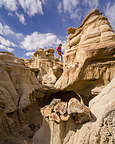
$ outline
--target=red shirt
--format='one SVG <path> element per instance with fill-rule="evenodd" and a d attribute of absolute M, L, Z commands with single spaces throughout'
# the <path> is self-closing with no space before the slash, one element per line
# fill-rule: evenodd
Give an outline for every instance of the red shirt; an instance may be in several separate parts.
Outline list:
<path fill-rule="evenodd" d="M 59 45 L 57 48 L 57 52 L 60 51 L 61 51 L 61 47 Z"/>

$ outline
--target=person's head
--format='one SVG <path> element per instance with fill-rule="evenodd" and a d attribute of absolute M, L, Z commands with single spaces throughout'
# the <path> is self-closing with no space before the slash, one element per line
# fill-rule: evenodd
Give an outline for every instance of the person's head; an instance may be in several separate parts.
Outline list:
<path fill-rule="evenodd" d="M 62 44 L 59 44 L 59 46 L 62 46 Z"/>

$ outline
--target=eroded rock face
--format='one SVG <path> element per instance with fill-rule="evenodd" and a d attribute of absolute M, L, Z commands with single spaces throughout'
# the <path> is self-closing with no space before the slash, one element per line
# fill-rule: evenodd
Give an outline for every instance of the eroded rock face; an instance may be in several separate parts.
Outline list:
<path fill-rule="evenodd" d="M 115 37 L 112 29 L 107 19 L 100 14 L 98 10 L 95 10 L 85 18 L 82 25 L 78 29 L 74 28 L 69 28 L 68 31 L 69 35 L 67 41 L 67 45 L 64 58 L 64 71 L 61 77 L 60 76 L 62 72 L 62 64 L 54 60 L 54 50 L 50 49 L 44 50 L 40 49 L 35 53 L 35 57 L 28 61 L 18 59 L 13 54 L 6 52 L 0 52 L 0 144 L 33 144 L 44 144 L 115 144 L 115 78 L 111 81 L 115 74 Z M 89 107 L 83 104 L 83 100 L 87 101 L 87 97 L 98 95 L 96 94 L 101 93 L 94 98 L 89 102 Z M 76 100 L 76 94 L 80 93 L 83 97 Z M 47 105 L 41 109 L 41 105 Z M 42 86 L 39 84 L 41 80 Z M 108 85 L 107 85 L 110 81 L 112 82 Z M 56 89 L 54 89 L 54 83 Z"/>
<path fill-rule="evenodd" d="M 111 82 L 111 83 L 106 86 L 99 95 L 94 98 L 89 102 L 89 106 L 92 113 L 92 120 L 86 123 L 75 123 L 75 119 L 71 119 L 73 118 L 71 116 L 66 122 L 61 120 L 59 123 L 57 123 L 53 120 L 48 120 L 48 118 L 47 118 L 43 120 L 43 124 L 39 131 L 36 133 L 33 139 L 33 144 L 42 144 L 44 141 L 44 144 L 114 144 L 115 142 L 115 98 L 114 100 L 115 94 L 115 77 Z M 75 100 L 72 100 L 70 101 L 75 102 Z M 46 136 L 46 139 L 44 139 L 44 136 Z"/>
<path fill-rule="evenodd" d="M 115 98 L 115 77 L 111 82 L 111 83 L 106 86 L 98 96 L 97 96 L 89 102 L 90 108 L 90 109 L 92 113 L 95 117 L 94 121 L 87 123 L 83 124 L 79 131 L 78 129 L 73 137 L 72 135 L 69 140 L 66 144 L 102 144 L 114 144 L 115 142 Z"/>
<path fill-rule="evenodd" d="M 29 141 L 31 141 L 34 134 L 34 129 L 35 131 L 39 128 L 41 116 L 38 104 L 35 102 L 33 106 L 30 100 L 30 95 L 35 89 L 39 89 L 40 85 L 34 73 L 28 68 L 24 65 L 23 61 L 22 61 L 14 56 L 13 54 L 5 52 L 0 52 L 0 144 L 10 144 L 8 143 L 20 144 L 20 143 L 24 144 L 24 140 L 29 143 Z M 37 94 L 40 96 L 40 93 Z M 35 112 L 33 114 L 32 110 L 33 111 Z M 32 124 L 33 126 L 33 131 L 32 128 Z"/>
<path fill-rule="evenodd" d="M 109 22 L 107 18 L 101 15 L 98 10 L 95 10 L 87 16 L 84 20 L 82 24 L 79 28 L 69 28 L 68 31 L 68 35 L 65 52 L 64 57 L 64 64 L 63 71 L 62 75 L 56 83 L 55 86 L 58 89 L 67 89 L 73 90 L 79 93 L 85 97 L 91 96 L 99 93 L 99 89 L 94 93 L 93 94 L 91 90 L 95 89 L 96 87 L 101 88 L 102 88 L 108 84 L 114 76 L 115 74 L 115 35 Z"/>
<path fill-rule="evenodd" d="M 34 70 L 38 79 L 42 84 L 43 85 L 50 86 L 48 87 L 53 87 L 54 85 L 61 75 L 63 71 L 63 66 L 61 62 L 55 60 L 54 57 L 54 50 L 53 48 L 49 48 L 45 50 L 41 48 L 40 48 L 34 53 L 34 57 L 32 59 L 28 60 L 24 60 L 26 64 L 26 65 Z"/>

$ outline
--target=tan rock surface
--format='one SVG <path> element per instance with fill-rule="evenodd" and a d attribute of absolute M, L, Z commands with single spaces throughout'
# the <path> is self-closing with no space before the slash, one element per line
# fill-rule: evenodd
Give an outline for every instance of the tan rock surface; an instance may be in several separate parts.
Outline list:
<path fill-rule="evenodd" d="M 53 48 L 49 48 L 45 50 L 41 48 L 40 48 L 34 53 L 34 57 L 29 60 L 24 60 L 24 61 L 26 65 L 34 70 L 35 69 L 35 72 L 38 79 L 42 84 L 43 85 L 50 86 L 48 87 L 53 87 L 57 80 L 61 75 L 63 71 L 63 66 L 61 62 L 55 60 L 54 57 L 54 50 Z M 37 72 L 36 70 L 37 68 L 38 70 Z"/>
<path fill-rule="evenodd" d="M 35 74 L 30 69 L 25 66 L 23 61 L 15 57 L 13 54 L 5 52 L 0 52 L 0 143 L 6 144 L 11 143 L 9 144 L 17 142 L 17 144 L 23 144 L 24 140 L 28 142 L 28 144 L 31 140 L 32 139 L 27 137 L 33 137 L 31 136 L 35 133 L 28 127 L 33 123 L 36 130 L 40 128 L 37 127 L 38 120 L 41 121 L 40 111 L 38 106 L 36 102 L 32 105 L 29 97 L 33 90 L 41 88 L 40 87 L 40 85 L 36 78 Z M 28 123 L 27 129 L 23 129 L 23 127 Z M 27 134 L 26 130 L 27 132 L 28 130 L 28 136 Z"/>
<path fill-rule="evenodd" d="M 54 106 L 60 102 L 61 102 L 61 99 L 57 99 L 55 98 L 51 101 L 50 105 L 52 108 L 53 110 L 54 108 Z"/>
<path fill-rule="evenodd" d="M 78 29 L 74 28 L 69 28 L 68 31 L 69 36 L 68 36 L 64 60 L 64 70 L 62 76 L 60 76 L 62 72 L 62 63 L 54 61 L 54 50 L 51 48 L 45 50 L 41 48 L 33 54 L 36 56 L 29 60 L 21 59 L 16 58 L 13 54 L 6 52 L 0 52 L 0 144 L 32 144 L 32 140 L 33 138 L 33 144 L 115 144 L 115 78 L 111 81 L 111 80 L 115 75 L 115 36 L 108 20 L 97 10 L 95 10 L 86 17 L 81 25 Z M 83 104 L 82 98 L 88 104 L 89 103 L 89 107 Z M 88 100 L 99 93 L 99 95 L 90 101 Z M 82 97 L 81 99 L 78 93 L 80 93 Z M 75 98 L 79 96 L 80 100 Z M 43 115 L 40 114 L 40 108 Z M 57 106 L 59 110 L 55 110 Z M 54 89 L 54 83 L 56 89 Z M 65 111 L 62 111 L 64 107 Z M 107 85 L 110 81 L 111 83 Z M 41 81 L 42 85 L 39 82 Z"/>
<path fill-rule="evenodd" d="M 83 124 L 81 128 L 76 131 L 75 135 L 72 135 L 69 139 L 69 140 L 66 144 L 102 144 L 114 144 L 115 142 L 115 77 L 111 82 L 111 83 L 106 86 L 99 95 L 92 99 L 89 104 L 90 105 L 90 109 L 92 113 L 94 116 L 95 120 L 91 122 Z"/>
<path fill-rule="evenodd" d="M 87 16 L 83 22 L 83 24 L 78 28 L 69 28 L 68 31 L 69 34 L 67 39 L 65 52 L 64 57 L 64 63 L 63 72 L 61 76 L 58 80 L 55 85 L 55 88 L 58 89 L 64 90 L 65 89 L 69 90 L 73 90 L 79 93 L 85 97 L 87 97 L 91 96 L 89 99 L 92 97 L 91 90 L 95 88 L 96 87 L 100 87 L 105 86 L 111 81 L 115 74 L 115 35 L 109 22 L 108 19 L 101 15 L 98 10 L 95 10 Z"/>
<path fill-rule="evenodd" d="M 66 122 L 61 121 L 63 122 L 59 123 L 59 124 L 53 121 L 44 120 L 46 121 L 44 122 L 43 120 L 43 124 L 39 131 L 38 130 L 33 138 L 33 144 L 62 144 L 64 142 L 64 144 L 66 144 L 65 142 L 68 142 L 68 140 L 71 136 L 75 134 L 75 125 L 72 119 L 68 119 L 70 120 Z M 66 135 L 68 136 L 66 139 Z"/>

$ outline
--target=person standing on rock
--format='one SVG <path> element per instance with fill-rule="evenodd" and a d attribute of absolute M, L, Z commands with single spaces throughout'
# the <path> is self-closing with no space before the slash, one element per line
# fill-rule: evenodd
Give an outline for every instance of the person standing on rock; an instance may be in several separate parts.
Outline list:
<path fill-rule="evenodd" d="M 61 60 L 63 63 L 63 58 L 61 49 L 62 45 L 63 44 L 59 44 L 58 48 L 57 46 L 57 51 L 58 55 L 57 59 L 59 62 L 59 58 L 61 55 Z"/>

